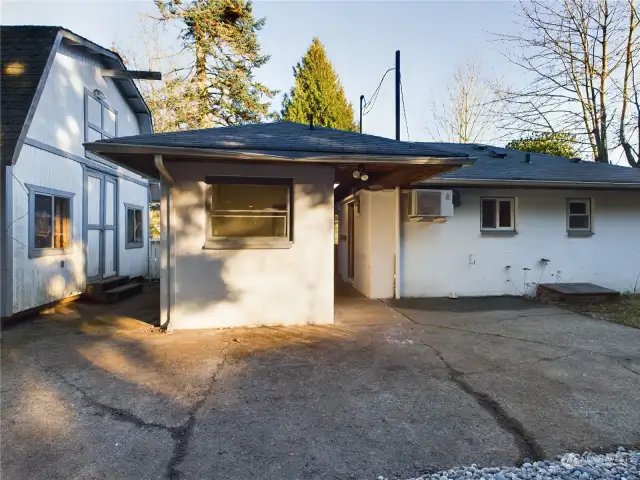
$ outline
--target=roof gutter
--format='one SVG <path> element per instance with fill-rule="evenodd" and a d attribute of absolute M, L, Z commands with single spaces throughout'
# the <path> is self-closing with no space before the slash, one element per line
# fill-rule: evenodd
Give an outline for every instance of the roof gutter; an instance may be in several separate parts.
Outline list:
<path fill-rule="evenodd" d="M 490 187 L 513 188 L 527 187 L 534 188 L 552 188 L 557 189 L 561 188 L 582 189 L 640 189 L 640 182 L 636 183 L 624 182 L 595 182 L 573 181 L 542 181 L 520 180 L 491 180 L 469 179 L 439 178 L 435 179 L 432 178 L 416 184 L 415 186 L 436 186 L 462 187 L 466 186 L 471 187 Z"/>
<path fill-rule="evenodd" d="M 401 162 L 406 165 L 431 165 L 436 164 L 457 166 L 472 165 L 476 159 L 475 157 L 461 156 L 436 156 L 402 155 L 343 154 L 326 153 L 309 151 L 282 151 L 274 150 L 267 153 L 259 151 L 250 151 L 234 149 L 154 146 L 133 145 L 113 143 L 84 143 L 85 148 L 90 151 L 107 157 L 111 154 L 175 155 L 184 157 L 229 160 L 240 160 L 274 162 L 316 163 L 339 164 L 367 163 L 371 164 L 380 163 Z"/>

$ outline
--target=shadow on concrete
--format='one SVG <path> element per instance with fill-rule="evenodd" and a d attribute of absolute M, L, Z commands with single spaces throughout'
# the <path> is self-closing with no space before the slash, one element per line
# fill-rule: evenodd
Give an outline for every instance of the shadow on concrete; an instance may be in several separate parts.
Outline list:
<path fill-rule="evenodd" d="M 456 312 L 469 312 L 508 311 L 527 310 L 539 308 L 548 308 L 548 305 L 521 297 L 509 296 L 495 296 L 493 297 L 461 297 L 456 299 L 444 298 L 405 298 L 396 300 L 392 299 L 385 300 L 386 303 L 394 308 L 410 309 L 427 311 Z"/>

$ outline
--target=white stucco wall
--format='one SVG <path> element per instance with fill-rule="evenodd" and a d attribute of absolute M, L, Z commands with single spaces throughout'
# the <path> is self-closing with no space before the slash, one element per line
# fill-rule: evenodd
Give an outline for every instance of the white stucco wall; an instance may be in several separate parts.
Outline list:
<path fill-rule="evenodd" d="M 459 296 L 476 296 L 533 293 L 537 283 L 570 282 L 589 282 L 623 291 L 632 290 L 640 272 L 640 197 L 637 192 L 624 192 L 552 190 L 458 189 L 461 195 L 461 207 L 456 207 L 454 215 L 443 224 L 406 222 L 402 224 L 401 276 L 400 287 L 402 297 L 431 297 L 447 296 L 452 292 Z M 480 232 L 480 200 L 481 196 L 516 197 L 516 227 L 518 234 L 514 236 L 483 236 Z M 592 224 L 595 235 L 585 238 L 568 237 L 566 230 L 566 198 L 592 198 Z M 367 193 L 381 199 L 371 214 L 376 220 L 368 231 L 372 238 L 384 237 L 390 229 L 381 219 L 394 202 L 393 195 L 383 200 L 384 193 Z M 393 259 L 393 246 L 383 242 L 369 252 L 369 263 L 388 262 Z M 369 296 L 383 298 L 393 296 L 392 282 L 375 291 L 360 290 Z M 392 277 L 392 272 L 381 272 L 378 276 L 386 280 Z M 551 260 L 545 269 L 542 257 Z"/>
<path fill-rule="evenodd" d="M 84 159 L 84 91 L 98 88 L 104 92 L 108 101 L 118 112 L 118 135 L 133 135 L 139 133 L 138 121 L 111 79 L 105 79 L 99 73 L 100 64 L 97 59 L 78 50 L 62 45 L 54 60 L 26 137 L 44 144 L 44 149 L 25 144 L 20 151 L 11 180 L 13 223 L 10 228 L 13 257 L 12 314 L 52 302 L 83 291 L 85 284 L 85 263 L 82 240 L 83 218 L 83 165 L 76 160 L 44 150 L 49 146 Z M 23 186 L 27 184 L 74 193 L 72 218 L 73 230 L 73 248 L 70 254 L 41 257 L 30 259 L 28 254 L 29 234 L 28 196 Z M 138 204 L 148 210 L 147 192 L 149 188 L 118 177 L 119 193 L 118 207 L 119 229 L 119 263 L 122 273 L 128 275 L 142 275 L 147 273 L 147 240 L 145 223 L 145 247 L 137 250 L 124 250 L 125 230 L 123 202 Z M 140 176 L 121 167 L 110 170 L 114 173 L 145 181 Z"/>
<path fill-rule="evenodd" d="M 170 173 L 176 181 L 170 192 L 171 230 L 171 270 L 167 276 L 165 255 L 162 261 L 161 290 L 164 296 L 168 277 L 173 293 L 169 329 L 225 327 L 248 325 L 333 323 L 333 211 L 333 189 L 334 173 L 331 167 L 296 165 L 289 166 L 166 162 Z M 286 249 L 204 250 L 206 217 L 205 212 L 205 195 L 208 187 L 204 182 L 206 175 L 222 175 L 291 178 L 294 183 L 293 202 L 293 245 Z M 166 201 L 162 201 L 162 217 L 166 215 Z"/>

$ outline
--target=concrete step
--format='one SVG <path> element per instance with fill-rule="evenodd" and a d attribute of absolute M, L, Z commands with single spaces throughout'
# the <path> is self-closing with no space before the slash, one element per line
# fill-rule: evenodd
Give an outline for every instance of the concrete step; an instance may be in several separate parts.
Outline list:
<path fill-rule="evenodd" d="M 85 291 L 86 295 L 90 297 L 93 295 L 97 295 L 120 286 L 127 284 L 131 279 L 127 276 L 114 276 L 103 279 L 94 281 L 87 283 Z"/>
<path fill-rule="evenodd" d="M 114 303 L 139 293 L 143 292 L 143 284 L 141 283 L 131 282 L 133 283 L 127 283 L 102 292 L 98 294 L 92 294 L 90 298 L 95 301 L 101 303 Z"/>

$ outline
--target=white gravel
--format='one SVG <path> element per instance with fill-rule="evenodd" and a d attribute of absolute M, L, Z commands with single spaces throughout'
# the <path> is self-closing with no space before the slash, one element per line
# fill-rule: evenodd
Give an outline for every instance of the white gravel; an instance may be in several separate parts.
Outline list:
<path fill-rule="evenodd" d="M 620 446 L 616 452 L 604 454 L 596 454 L 588 452 L 581 455 L 573 453 L 565 454 L 556 461 L 525 462 L 521 467 L 481 468 L 474 464 L 470 466 L 447 470 L 409 480 L 471 480 L 475 479 L 490 480 L 593 480 L 597 479 L 626 480 L 640 480 L 640 451 L 628 451 Z"/>

